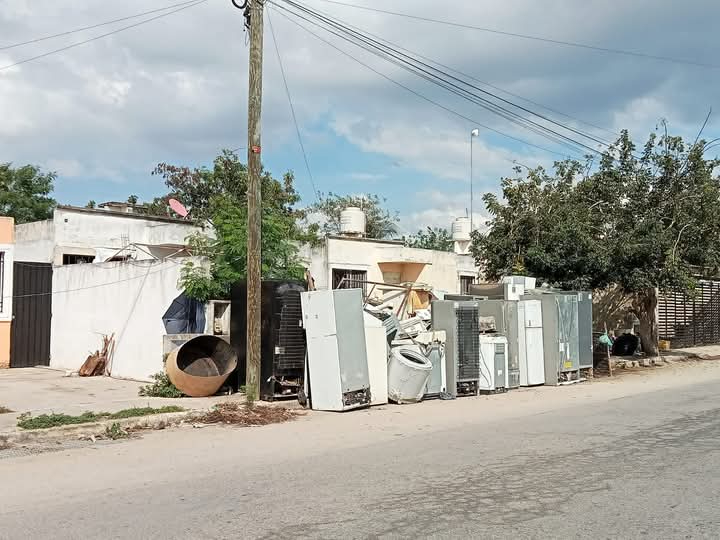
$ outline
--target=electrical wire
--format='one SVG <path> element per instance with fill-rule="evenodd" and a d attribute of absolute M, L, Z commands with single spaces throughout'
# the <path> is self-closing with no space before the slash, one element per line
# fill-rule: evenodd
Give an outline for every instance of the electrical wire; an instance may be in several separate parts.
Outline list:
<path fill-rule="evenodd" d="M 566 126 L 547 117 L 496 95 L 400 52 L 377 41 L 351 29 L 336 20 L 322 15 L 291 0 L 283 0 L 288 4 L 315 18 L 362 43 L 359 45 L 347 37 L 343 38 L 382 58 L 394 63 L 400 67 L 431 82 L 508 120 L 534 132 L 547 137 L 557 143 L 575 145 L 591 152 L 600 154 L 598 150 L 573 138 L 523 116 L 484 97 L 480 96 L 457 83 L 461 84 L 528 113 L 532 114 L 561 128 L 605 146 L 611 146 L 607 142 L 573 128 Z M 579 149 L 568 146 L 575 151 Z"/>
<path fill-rule="evenodd" d="M 399 82 L 352 55 L 319 35 L 284 13 L 280 12 L 277 13 L 293 24 L 299 27 L 319 40 L 372 72 L 421 99 L 453 115 L 504 137 L 537 149 L 566 158 L 569 157 L 567 155 L 538 145 L 503 132 L 479 122 L 428 97 Z M 277 7 L 283 10 L 283 7 L 273 3 Z M 332 33 L 340 37 L 340 35 L 330 31 Z"/>
<path fill-rule="evenodd" d="M 147 277 L 149 275 L 155 274 L 166 271 L 172 268 L 172 266 L 166 266 L 168 267 L 161 268 L 152 272 L 148 272 L 140 275 L 125 279 L 104 283 L 83 287 L 58 291 L 53 291 L 46 293 L 35 293 L 13 296 L 9 295 L 2 298 L 6 299 L 13 299 L 35 297 L 46 296 L 50 296 L 58 294 L 64 294 L 68 293 L 94 289 L 117 284 L 131 281 Z M 177 263 L 169 259 L 161 263 L 164 264 L 170 261 L 177 266 Z"/>
<path fill-rule="evenodd" d="M 336 18 L 335 20 L 342 23 L 346 26 L 379 40 L 390 46 L 443 68 L 460 76 L 465 77 L 478 83 L 546 110 L 550 112 L 609 134 L 614 137 L 620 137 L 619 133 L 563 112 L 528 98 L 482 80 L 474 76 L 416 52 L 406 48 L 383 37 L 351 24 L 346 21 Z M 317 10 L 314 11 L 327 17 L 331 17 L 328 13 Z"/>
<path fill-rule="evenodd" d="M 277 40 L 272 23 L 269 9 L 266 12 L 273 42 L 285 89 L 293 121 L 299 144 L 316 201 L 320 202 L 319 192 L 316 186 L 313 175 L 311 171 L 307 154 L 299 127 L 292 98 L 290 92 Z"/>
<path fill-rule="evenodd" d="M 6 50 L 55 38 L 65 36 L 84 31 L 97 28 L 124 21 L 129 20 L 151 14 L 169 10 L 178 7 L 194 3 L 198 0 L 186 0 L 186 1 L 170 5 L 163 8 L 154 9 L 133 15 L 123 17 L 112 20 L 59 33 L 32 39 L 26 41 L 4 46 L 0 46 L 0 50 Z"/>
<path fill-rule="evenodd" d="M 326 3 L 346 7 L 374 12 L 427 22 L 491 33 L 505 36 L 537 41 L 552 44 L 620 55 L 636 57 L 713 69 L 720 69 L 720 65 L 641 52 L 610 48 L 569 41 L 500 30 L 466 24 L 453 21 L 443 20 L 427 17 L 358 5 L 332 0 L 318 0 Z"/>
<path fill-rule="evenodd" d="M 71 44 L 42 54 L 27 58 L 5 66 L 0 66 L 0 71 L 6 70 L 35 60 L 39 59 L 80 46 L 129 29 L 134 28 L 159 19 L 198 5 L 206 2 L 209 0 L 199 0 L 192 3 L 165 13 L 161 14 L 139 22 L 116 29 L 110 32 L 96 36 L 92 38 Z"/>

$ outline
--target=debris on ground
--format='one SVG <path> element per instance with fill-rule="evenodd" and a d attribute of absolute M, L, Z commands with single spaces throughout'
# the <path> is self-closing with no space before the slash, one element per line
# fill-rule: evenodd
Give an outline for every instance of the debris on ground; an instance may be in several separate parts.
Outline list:
<path fill-rule="evenodd" d="M 250 427 L 255 426 L 260 426 L 291 421 L 302 415 L 302 411 L 280 407 L 234 403 L 222 403 L 215 406 L 209 411 L 199 416 L 195 420 L 201 424 L 226 424 Z"/>
<path fill-rule="evenodd" d="M 84 377 L 109 375 L 112 357 L 115 347 L 114 334 L 110 336 L 102 335 L 102 349 L 97 351 L 89 356 L 78 371 L 79 376 Z"/>
<path fill-rule="evenodd" d="M 0 406 L 0 414 L 6 414 L 14 412 L 10 409 L 4 406 Z"/>
<path fill-rule="evenodd" d="M 88 411 L 80 415 L 75 416 L 64 414 L 45 414 L 34 417 L 29 413 L 24 413 L 18 417 L 18 427 L 28 430 L 46 429 L 66 425 L 73 425 L 96 422 L 104 420 L 121 419 L 150 416 L 148 415 L 182 412 L 186 409 L 174 405 L 157 408 L 148 407 L 124 409 L 115 413 L 100 412 L 98 413 Z"/>
<path fill-rule="evenodd" d="M 129 431 L 122 428 L 118 422 L 114 422 L 114 423 L 106 428 L 105 433 L 105 437 L 111 440 L 117 440 L 131 437 Z"/>

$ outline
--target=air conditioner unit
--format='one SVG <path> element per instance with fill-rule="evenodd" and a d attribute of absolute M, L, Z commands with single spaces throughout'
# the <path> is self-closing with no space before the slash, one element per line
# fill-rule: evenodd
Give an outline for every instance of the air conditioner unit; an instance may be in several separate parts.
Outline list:
<path fill-rule="evenodd" d="M 486 334 L 479 336 L 480 364 L 480 376 L 478 386 L 479 393 L 494 393 L 506 391 L 509 385 L 508 368 L 508 345 L 507 338 L 504 336 Z"/>
<path fill-rule="evenodd" d="M 369 406 L 372 400 L 365 336 L 362 289 L 337 289 L 306 292 L 301 295 L 303 322 L 307 339 L 307 362 L 310 404 L 314 410 L 343 411 Z"/>
<path fill-rule="evenodd" d="M 480 319 L 477 302 L 433 301 L 432 306 L 432 322 L 434 330 L 445 330 L 447 339 L 445 351 L 446 355 L 446 375 L 447 393 L 453 397 L 460 395 L 477 395 L 480 373 Z"/>
<path fill-rule="evenodd" d="M 305 369 L 306 343 L 305 333 L 302 327 L 301 293 L 306 289 L 300 282 L 267 280 L 262 282 L 261 301 L 261 352 L 260 397 L 264 400 L 270 401 L 280 398 L 296 397 L 303 384 Z M 242 282 L 232 289 L 231 296 L 230 323 L 230 341 L 238 356 L 238 367 L 234 380 L 235 386 L 245 385 L 246 375 L 247 291 L 246 283 Z"/>

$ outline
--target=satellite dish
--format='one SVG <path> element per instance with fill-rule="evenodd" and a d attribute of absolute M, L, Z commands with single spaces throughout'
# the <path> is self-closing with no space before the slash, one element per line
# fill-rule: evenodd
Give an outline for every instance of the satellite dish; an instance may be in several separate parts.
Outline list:
<path fill-rule="evenodd" d="M 188 211 L 183 204 L 176 200 L 171 198 L 168 202 L 169 205 L 172 210 L 179 215 L 184 218 L 188 216 Z"/>

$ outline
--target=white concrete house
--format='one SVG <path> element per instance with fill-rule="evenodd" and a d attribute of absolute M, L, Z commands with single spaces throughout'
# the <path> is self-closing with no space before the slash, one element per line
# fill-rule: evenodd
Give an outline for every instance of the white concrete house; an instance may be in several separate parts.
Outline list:
<path fill-rule="evenodd" d="M 171 218 L 146 216 L 128 211 L 118 211 L 109 206 L 104 209 L 93 209 L 68 206 L 58 206 L 49 220 L 17 225 L 15 229 L 16 243 L 15 259 L 20 261 L 50 263 L 56 266 L 86 262 L 104 262 L 114 260 L 151 260 L 176 256 L 184 250 L 188 236 L 203 230 L 188 221 Z"/>
<path fill-rule="evenodd" d="M 471 256 L 448 252 L 405 247 L 403 242 L 338 236 L 331 236 L 324 239 L 321 246 L 314 248 L 305 245 L 302 251 L 303 258 L 308 262 L 308 268 L 314 279 L 317 289 L 336 288 L 343 279 L 347 281 L 369 281 L 396 284 L 411 282 L 427 284 L 439 291 L 455 294 L 466 291 L 468 285 L 477 281 L 479 273 Z"/>

